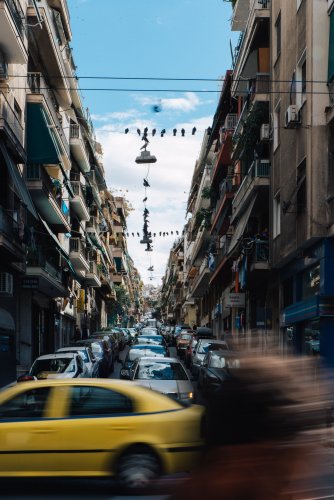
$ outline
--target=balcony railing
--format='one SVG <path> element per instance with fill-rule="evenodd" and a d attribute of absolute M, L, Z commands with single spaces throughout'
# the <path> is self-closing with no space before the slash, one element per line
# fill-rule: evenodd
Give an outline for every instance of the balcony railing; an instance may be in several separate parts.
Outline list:
<path fill-rule="evenodd" d="M 98 276 L 98 270 L 97 263 L 94 261 L 90 261 L 89 264 L 89 271 L 90 273 L 95 275 Z"/>
<path fill-rule="evenodd" d="M 226 115 L 225 121 L 223 127 L 226 130 L 234 130 L 237 124 L 238 119 L 238 115 L 235 113 L 230 113 Z"/>
<path fill-rule="evenodd" d="M 19 234 L 19 225 L 17 221 L 11 216 L 7 210 L 0 206 L 0 234 L 4 234 L 5 235 L 9 238 L 13 238 L 17 239 Z"/>
<path fill-rule="evenodd" d="M 64 201 L 62 197 L 62 191 L 60 182 L 56 179 L 52 180 L 52 178 L 48 175 L 46 171 L 41 165 L 35 164 L 28 164 L 26 167 L 26 181 L 41 181 L 45 192 L 46 196 L 51 196 L 58 206 L 62 212 L 65 217 L 68 218 L 68 209 L 64 205 Z"/>
<path fill-rule="evenodd" d="M 268 262 L 269 258 L 269 246 L 268 241 L 256 241 L 255 244 L 252 260 L 253 263 L 259 263 Z"/>
<path fill-rule="evenodd" d="M 73 193 L 75 196 L 79 196 L 84 202 L 86 205 L 86 199 L 81 183 L 78 181 L 71 181 L 71 185 L 73 192 Z"/>
<path fill-rule="evenodd" d="M 86 260 L 86 253 L 87 255 L 86 248 L 86 247 L 82 240 L 79 238 L 70 238 L 70 252 L 77 253 L 81 254 Z"/>
<path fill-rule="evenodd" d="M 270 169 L 271 165 L 269 160 L 255 160 L 251 165 L 238 190 L 233 200 L 232 205 L 232 211 L 237 209 L 253 182 L 257 178 L 270 178 Z"/>
<path fill-rule="evenodd" d="M 248 90 L 250 95 L 253 100 L 256 95 L 257 94 L 268 94 L 270 91 L 270 74 L 268 73 L 257 73 L 255 78 L 250 79 L 249 81 L 249 85 Z"/>
<path fill-rule="evenodd" d="M 45 253 L 39 250 L 32 252 L 28 252 L 27 259 L 27 265 L 30 267 L 38 267 L 42 269 L 59 282 L 62 283 L 62 270 L 58 268 L 52 263 L 48 259 Z"/>
<path fill-rule="evenodd" d="M 23 145 L 23 128 L 21 122 L 12 108 L 9 103 L 4 94 L 0 91 L 0 128 L 6 128 L 12 137 L 13 141 L 18 140 L 21 146 Z M 5 122 L 2 125 L 2 120 Z"/>
<path fill-rule="evenodd" d="M 12 15 L 15 24 L 21 36 L 23 36 L 24 32 L 24 22 L 23 22 L 25 18 L 24 13 L 21 7 L 19 0 L 5 0 L 5 2 Z"/>

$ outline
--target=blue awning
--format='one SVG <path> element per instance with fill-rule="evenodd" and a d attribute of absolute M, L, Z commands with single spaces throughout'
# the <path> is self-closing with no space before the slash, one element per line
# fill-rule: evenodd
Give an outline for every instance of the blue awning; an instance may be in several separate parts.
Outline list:
<path fill-rule="evenodd" d="M 334 78 L 334 9 L 333 9 L 330 14 L 330 23 L 329 42 L 328 63 L 328 83 L 332 82 Z"/>

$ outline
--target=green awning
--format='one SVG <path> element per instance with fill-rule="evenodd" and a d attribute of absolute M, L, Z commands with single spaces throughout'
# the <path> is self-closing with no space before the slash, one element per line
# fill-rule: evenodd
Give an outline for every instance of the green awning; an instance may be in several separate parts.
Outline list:
<path fill-rule="evenodd" d="M 331 12 L 330 17 L 330 22 L 329 43 L 328 64 L 328 82 L 332 82 L 334 78 L 334 8 Z"/>
<path fill-rule="evenodd" d="M 30 194 L 27 188 L 24 180 L 22 176 L 19 171 L 18 167 L 12 159 L 5 146 L 1 141 L 0 143 L 0 160 L 2 156 L 10 175 L 11 175 L 12 179 L 22 203 L 26 206 L 30 213 L 37 219 L 38 217 L 37 212 L 32 201 Z"/>
<path fill-rule="evenodd" d="M 27 163 L 40 164 L 59 164 L 61 156 L 60 154 L 61 148 L 55 136 L 52 123 L 50 123 L 46 114 L 41 104 L 36 104 L 28 103 L 27 106 Z"/>

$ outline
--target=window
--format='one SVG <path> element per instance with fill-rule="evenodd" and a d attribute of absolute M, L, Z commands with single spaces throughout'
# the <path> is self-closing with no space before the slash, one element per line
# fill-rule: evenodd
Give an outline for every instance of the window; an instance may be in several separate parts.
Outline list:
<path fill-rule="evenodd" d="M 303 0 L 298 0 L 296 1 L 297 5 L 297 11 L 298 11 L 301 4 L 302 4 Z"/>
<path fill-rule="evenodd" d="M 306 100 L 307 82 L 307 75 L 306 52 L 306 48 L 300 58 L 298 62 L 296 74 L 296 103 L 300 108 Z"/>
<path fill-rule="evenodd" d="M 32 389 L 24 392 L 7 401 L 0 406 L 0 420 L 17 419 L 34 419 L 43 418 L 44 412 L 50 389 L 49 387 L 42 387 L 44 388 Z"/>
<path fill-rule="evenodd" d="M 280 103 L 275 107 L 274 114 L 274 122 L 273 141 L 273 146 L 274 150 L 279 146 L 280 142 L 280 130 L 281 116 Z"/>
<path fill-rule="evenodd" d="M 275 23 L 275 30 L 276 38 L 275 36 L 276 48 L 276 58 L 278 58 L 281 52 L 281 13 L 279 13 Z"/>
<path fill-rule="evenodd" d="M 298 166 L 297 175 L 297 184 L 298 188 L 297 195 L 297 214 L 302 214 L 306 212 L 307 204 L 307 197 L 306 174 L 306 160 L 302 160 L 304 161 Z"/>
<path fill-rule="evenodd" d="M 273 238 L 277 237 L 280 234 L 281 230 L 281 208 L 280 195 L 276 195 L 273 200 Z"/>
<path fill-rule="evenodd" d="M 14 113 L 17 119 L 21 122 L 22 115 L 22 111 L 17 101 L 14 98 Z"/>
<path fill-rule="evenodd" d="M 133 408 L 132 401 L 124 395 L 112 390 L 98 387 L 82 386 L 72 387 L 69 416 L 72 417 L 80 416 L 101 417 L 109 415 L 111 416 L 119 414 L 128 414 L 133 412 Z"/>

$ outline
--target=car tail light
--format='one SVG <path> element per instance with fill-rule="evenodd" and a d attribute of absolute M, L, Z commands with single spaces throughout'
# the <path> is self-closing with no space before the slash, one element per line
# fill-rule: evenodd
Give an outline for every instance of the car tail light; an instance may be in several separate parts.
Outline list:
<path fill-rule="evenodd" d="M 17 382 L 21 382 L 28 381 L 36 380 L 36 377 L 32 376 L 33 375 L 29 375 L 25 374 L 27 375 L 22 375 L 17 378 Z"/>

